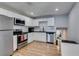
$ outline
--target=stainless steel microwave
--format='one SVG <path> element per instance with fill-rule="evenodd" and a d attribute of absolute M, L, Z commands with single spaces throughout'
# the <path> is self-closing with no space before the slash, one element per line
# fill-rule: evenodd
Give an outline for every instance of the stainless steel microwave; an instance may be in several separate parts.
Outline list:
<path fill-rule="evenodd" d="M 23 25 L 24 26 L 25 25 L 25 21 L 17 18 L 14 18 L 14 25 Z"/>

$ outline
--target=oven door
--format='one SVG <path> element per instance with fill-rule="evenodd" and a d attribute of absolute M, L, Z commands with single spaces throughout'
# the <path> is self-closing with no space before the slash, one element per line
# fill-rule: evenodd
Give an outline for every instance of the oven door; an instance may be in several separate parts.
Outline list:
<path fill-rule="evenodd" d="M 24 41 L 24 35 L 19 35 L 17 36 L 18 38 L 18 44 Z"/>

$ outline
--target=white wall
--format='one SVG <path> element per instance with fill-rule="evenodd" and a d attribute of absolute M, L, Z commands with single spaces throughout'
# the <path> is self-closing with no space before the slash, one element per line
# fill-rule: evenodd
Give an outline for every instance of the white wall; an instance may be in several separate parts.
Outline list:
<path fill-rule="evenodd" d="M 55 26 L 59 28 L 62 27 L 68 27 L 68 16 L 66 15 L 58 15 L 60 16 L 55 16 Z"/>
<path fill-rule="evenodd" d="M 74 7 L 69 15 L 69 25 L 68 29 L 69 27 L 68 34 L 68 39 L 71 40 L 77 41 L 79 44 L 79 3 L 77 3 Z"/>

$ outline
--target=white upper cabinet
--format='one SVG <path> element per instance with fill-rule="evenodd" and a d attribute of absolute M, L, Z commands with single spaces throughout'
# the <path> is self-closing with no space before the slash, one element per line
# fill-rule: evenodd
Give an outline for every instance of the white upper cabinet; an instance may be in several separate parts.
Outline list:
<path fill-rule="evenodd" d="M 25 26 L 32 26 L 32 19 L 27 17 L 26 19 L 25 17 Z"/>
<path fill-rule="evenodd" d="M 48 21 L 39 21 L 39 26 L 48 26 Z"/>
<path fill-rule="evenodd" d="M 55 26 L 54 18 L 53 17 L 51 18 L 42 18 L 38 19 L 26 18 L 25 21 L 25 26 L 41 26 L 39 25 L 48 26 Z"/>
<path fill-rule="evenodd" d="M 32 26 L 39 26 L 38 20 L 34 20 L 33 18 L 32 22 Z"/>
<path fill-rule="evenodd" d="M 41 25 L 46 26 L 55 26 L 55 22 L 53 17 L 51 18 L 44 18 L 36 19 L 36 22 L 33 23 L 39 26 Z"/>
<path fill-rule="evenodd" d="M 54 18 L 49 18 L 48 21 L 48 26 L 55 26 Z"/>

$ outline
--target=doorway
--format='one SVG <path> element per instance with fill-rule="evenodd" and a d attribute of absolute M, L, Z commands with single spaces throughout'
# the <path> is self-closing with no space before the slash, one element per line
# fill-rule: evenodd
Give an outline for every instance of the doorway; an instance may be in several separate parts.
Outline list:
<path fill-rule="evenodd" d="M 63 40 L 67 40 L 68 31 L 67 28 L 57 28 L 56 31 L 56 37 L 58 37 L 61 33 L 61 36 Z"/>

